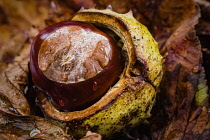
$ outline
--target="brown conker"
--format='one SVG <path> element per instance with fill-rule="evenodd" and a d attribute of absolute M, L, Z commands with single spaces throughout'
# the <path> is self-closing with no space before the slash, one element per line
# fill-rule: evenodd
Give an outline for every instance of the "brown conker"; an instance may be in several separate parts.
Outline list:
<path fill-rule="evenodd" d="M 96 102 L 118 81 L 119 77 L 123 70 L 124 62 L 121 53 L 121 49 L 116 44 L 114 40 L 108 35 L 98 29 L 91 24 L 83 22 L 73 21 L 66 21 L 57 23 L 46 28 L 39 33 L 32 44 L 30 58 L 30 68 L 34 85 L 41 91 L 47 95 L 52 103 L 57 109 L 65 111 L 76 111 L 84 109 L 90 106 Z"/>

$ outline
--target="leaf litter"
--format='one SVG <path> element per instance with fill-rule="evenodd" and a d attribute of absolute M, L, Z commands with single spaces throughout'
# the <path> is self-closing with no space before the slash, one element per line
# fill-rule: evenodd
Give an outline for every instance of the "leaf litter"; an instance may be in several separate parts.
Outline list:
<path fill-rule="evenodd" d="M 111 4 L 114 11 L 121 13 L 125 13 L 132 9 L 134 15 L 137 20 L 146 25 L 153 35 L 156 40 L 159 44 L 159 48 L 161 53 L 165 58 L 163 65 L 164 76 L 160 86 L 155 105 L 152 112 L 152 117 L 148 120 L 148 124 L 143 124 L 133 129 L 126 134 L 118 137 L 121 139 L 168 139 L 208 139 L 210 131 L 210 116 L 209 101 L 210 71 L 209 67 L 210 57 L 209 45 L 210 33 L 209 8 L 210 2 L 207 0 L 188 0 L 184 1 L 166 0 L 151 0 L 147 1 L 143 0 L 122 1 L 118 0 L 109 1 L 99 0 L 92 0 L 88 1 L 74 0 L 59 1 L 55 0 L 42 1 L 36 0 L 22 1 L 0 0 L 0 73 L 1 77 L 0 96 L 0 102 L 1 118 L 5 119 L 7 117 L 10 119 L 25 115 L 27 119 L 23 118 L 23 126 L 28 126 L 27 120 L 34 120 L 34 116 L 30 115 L 31 109 L 28 102 L 24 96 L 24 90 L 28 81 L 28 67 L 30 47 L 34 37 L 45 27 L 51 24 L 68 19 L 83 6 L 87 8 L 95 7 L 102 10 Z M 19 130 L 16 134 L 2 134 L 1 137 L 12 137 L 17 138 L 17 134 L 24 132 Z M 5 132 L 5 127 L 10 127 L 11 124 L 0 125 L 0 133 Z M 47 124 L 48 120 L 43 118 L 39 118 L 42 123 Z M 66 126 L 58 126 L 60 130 Z M 16 124 L 12 123 L 13 127 Z"/>

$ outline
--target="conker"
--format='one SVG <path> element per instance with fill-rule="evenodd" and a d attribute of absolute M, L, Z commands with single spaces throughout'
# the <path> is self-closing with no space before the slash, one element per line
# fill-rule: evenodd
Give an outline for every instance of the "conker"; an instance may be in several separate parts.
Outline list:
<path fill-rule="evenodd" d="M 123 60 L 120 47 L 117 46 L 115 42 L 110 36 L 88 23 L 76 21 L 65 21 L 63 22 L 57 23 L 46 28 L 39 33 L 35 39 L 31 47 L 30 62 L 30 68 L 34 85 L 42 92 L 46 94 L 49 98 L 51 102 L 57 109 L 65 111 L 76 111 L 84 109 L 90 106 L 96 102 L 118 81 L 119 77 L 123 70 Z"/>

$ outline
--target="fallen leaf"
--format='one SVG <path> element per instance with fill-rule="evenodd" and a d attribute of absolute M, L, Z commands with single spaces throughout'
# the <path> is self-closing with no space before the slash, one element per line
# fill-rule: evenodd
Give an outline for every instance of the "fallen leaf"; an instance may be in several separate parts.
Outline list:
<path fill-rule="evenodd" d="M 44 118 L 43 118 L 36 116 L 17 116 L 5 113 L 6 112 L 0 111 L 0 119 L 1 117 L 0 126 L 0 136 L 5 138 L 8 139 L 11 137 L 18 139 L 22 138 L 25 139 L 37 139 L 56 140 L 73 140 L 73 139 L 70 135 L 66 134 L 62 128 L 50 121 Z"/>

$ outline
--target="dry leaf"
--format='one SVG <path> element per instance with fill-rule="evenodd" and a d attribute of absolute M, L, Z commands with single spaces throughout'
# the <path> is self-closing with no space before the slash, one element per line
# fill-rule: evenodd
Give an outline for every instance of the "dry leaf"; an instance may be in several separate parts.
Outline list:
<path fill-rule="evenodd" d="M 44 118 L 41 118 L 37 116 L 16 116 L 9 114 L 6 113 L 2 111 L 0 111 L 0 119 L 1 117 L 0 126 L 0 136 L 1 136 L 7 139 L 11 139 L 9 138 L 12 137 L 19 139 L 19 138 L 26 139 L 35 139 L 54 140 L 73 140 L 73 138 L 69 135 L 64 132 L 63 129 Z"/>

